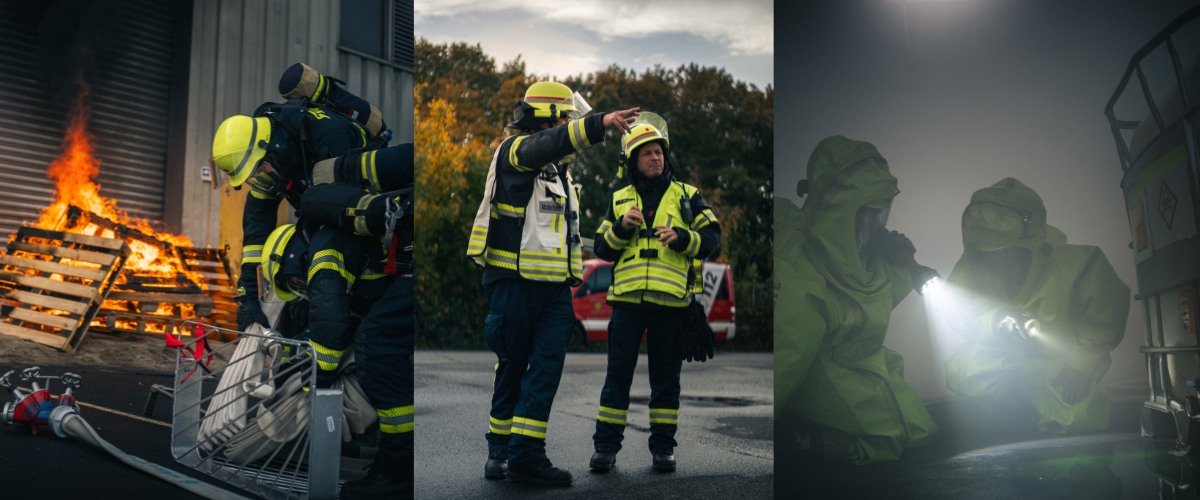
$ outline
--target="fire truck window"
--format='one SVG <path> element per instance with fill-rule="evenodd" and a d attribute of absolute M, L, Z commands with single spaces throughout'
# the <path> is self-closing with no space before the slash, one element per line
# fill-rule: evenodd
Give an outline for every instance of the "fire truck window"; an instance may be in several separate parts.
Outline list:
<path fill-rule="evenodd" d="M 728 284 L 723 279 L 721 285 L 717 291 L 714 300 L 730 300 L 729 295 Z"/>
<path fill-rule="evenodd" d="M 612 266 L 606 266 L 596 270 L 591 277 L 596 279 L 594 285 L 590 287 L 592 293 L 605 293 L 612 284 Z"/>
<path fill-rule="evenodd" d="M 594 272 L 586 278 L 581 286 L 577 290 L 575 294 L 576 298 L 585 296 L 589 295 L 593 284 L 595 282 L 597 273 Z M 586 268 L 585 271 L 586 274 Z"/>

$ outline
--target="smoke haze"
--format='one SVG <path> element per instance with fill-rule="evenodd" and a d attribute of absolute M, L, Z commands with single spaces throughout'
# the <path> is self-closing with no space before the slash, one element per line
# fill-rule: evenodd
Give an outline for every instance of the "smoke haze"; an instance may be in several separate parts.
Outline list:
<path fill-rule="evenodd" d="M 779 2 L 776 15 L 776 197 L 801 203 L 794 186 L 804 177 L 808 157 L 820 139 L 837 134 L 873 143 L 887 160 L 901 190 L 892 207 L 888 227 L 907 234 L 917 246 L 917 260 L 947 276 L 962 253 L 960 217 L 972 193 L 1011 175 L 1037 191 L 1046 203 L 1049 223 L 1065 232 L 1069 243 L 1099 246 L 1134 295 L 1138 289 L 1120 183 L 1122 171 L 1104 110 L 1134 52 L 1194 2 L 1176 1 L 932 1 L 910 2 L 861 1 Z M 923 299 L 914 292 L 894 311 L 885 344 L 905 357 L 905 377 L 924 401 L 947 395 L 942 363 L 963 340 L 930 328 Z M 1114 363 L 1102 384 L 1135 385 L 1146 378 L 1145 359 L 1136 349 L 1145 342 L 1142 302 L 1132 300 L 1125 339 L 1113 353 Z M 1124 104 L 1116 109 L 1122 119 L 1140 120 L 1145 112 Z M 1194 44 L 1181 46 L 1186 63 L 1197 52 Z"/>

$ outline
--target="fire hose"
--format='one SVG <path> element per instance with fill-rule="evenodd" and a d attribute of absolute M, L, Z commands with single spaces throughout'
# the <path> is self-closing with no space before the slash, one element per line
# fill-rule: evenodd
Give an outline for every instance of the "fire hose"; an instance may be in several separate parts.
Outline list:
<path fill-rule="evenodd" d="M 209 407 L 217 410 L 213 414 L 206 417 L 200 428 L 199 438 L 205 451 L 211 451 L 214 445 L 232 438 L 246 426 L 246 416 L 247 396 L 251 395 L 260 399 L 265 399 L 273 395 L 275 391 L 273 376 L 270 369 L 264 370 L 264 365 L 270 368 L 270 361 L 265 359 L 267 353 L 263 351 L 264 338 L 250 335 L 241 337 L 233 356 L 234 362 L 227 367 Z M 247 329 L 247 333 L 270 336 L 278 334 L 255 323 Z M 268 349 L 272 359 L 278 355 L 279 345 L 271 345 Z M 266 383 L 260 378 L 266 370 Z"/>
<path fill-rule="evenodd" d="M 71 393 L 81 385 L 81 377 L 71 373 L 65 374 L 59 379 L 67 388 L 65 393 L 59 397 L 57 405 L 53 404 L 48 390 L 40 388 L 36 379 L 54 377 L 41 377 L 39 367 L 31 367 L 22 372 L 21 379 L 30 383 L 35 391 L 26 397 L 18 387 L 9 383 L 10 371 L 0 378 L 0 385 L 12 392 L 17 399 L 16 404 L 6 403 L 3 412 L 4 424 L 28 423 L 36 429 L 36 425 L 49 425 L 55 434 L 62 438 L 73 437 L 100 448 L 127 465 L 200 496 L 213 500 L 249 500 L 248 498 L 128 454 L 105 440 L 80 416 L 77 405 Z"/>

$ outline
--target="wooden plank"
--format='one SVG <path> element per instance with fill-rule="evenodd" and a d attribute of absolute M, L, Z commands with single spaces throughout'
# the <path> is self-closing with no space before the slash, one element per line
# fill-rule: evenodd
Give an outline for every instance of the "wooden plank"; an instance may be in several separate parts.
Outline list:
<path fill-rule="evenodd" d="M 123 250 L 127 246 L 123 240 L 114 239 L 70 233 L 64 233 L 39 229 L 28 227 L 22 227 L 18 229 L 18 236 L 28 236 L 32 237 L 54 239 L 68 242 L 79 243 L 86 245 L 113 250 Z"/>
<path fill-rule="evenodd" d="M 112 316 L 118 320 L 129 319 L 129 318 L 146 320 L 156 322 L 182 322 L 188 320 L 178 315 L 157 315 L 105 309 L 98 314 L 99 317 L 105 317 Z"/>
<path fill-rule="evenodd" d="M 45 295 L 16 290 L 0 290 L 0 296 L 19 301 L 29 305 L 35 305 L 65 311 L 74 314 L 82 314 L 86 312 L 90 304 L 87 302 L 83 302 L 53 297 Z"/>
<path fill-rule="evenodd" d="M 223 268 L 223 264 L 221 262 L 217 262 L 205 260 L 199 260 L 190 258 L 186 258 L 185 262 L 188 266 L 195 267 Z"/>
<path fill-rule="evenodd" d="M 57 316 L 33 311 L 28 309 L 20 308 L 15 308 L 9 314 L 10 318 L 23 321 L 28 321 L 69 331 L 74 330 L 78 324 L 78 320 L 63 316 Z"/>
<path fill-rule="evenodd" d="M 212 299 L 206 295 L 200 294 L 180 294 L 158 293 L 128 292 L 110 292 L 107 297 L 108 300 L 122 300 L 143 302 L 177 303 L 212 304 Z"/>
<path fill-rule="evenodd" d="M 58 293 L 80 297 L 90 300 L 94 300 L 97 295 L 96 288 L 75 283 L 71 283 L 54 280 L 43 277 L 4 272 L 0 271 L 0 280 L 12 282 L 33 288 L 38 288 Z"/>
<path fill-rule="evenodd" d="M 126 251 L 121 257 L 110 269 L 114 278 L 101 286 L 96 299 L 93 302 L 86 313 L 82 317 L 78 328 L 69 334 L 61 349 L 66 352 L 74 352 L 82 342 L 88 330 L 89 326 L 102 306 L 103 302 L 116 283 L 116 277 L 121 275 L 127 261 L 128 254 Z"/>
<path fill-rule="evenodd" d="M 67 265 L 38 260 L 17 258 L 10 255 L 0 255 L 0 265 L 11 265 L 19 267 L 33 269 L 48 273 L 54 273 L 83 278 L 95 281 L 102 281 L 107 276 L 107 272 L 99 270 L 94 270 Z"/>
<path fill-rule="evenodd" d="M 0 321 L 0 334 L 4 334 L 47 345 L 57 348 L 62 349 L 65 341 L 62 337 L 44 332 L 26 328 Z"/>
<path fill-rule="evenodd" d="M 117 256 L 110 254 L 67 248 L 50 246 L 21 242 L 13 242 L 8 245 L 9 251 L 22 251 L 94 263 L 104 266 L 110 265 L 116 260 Z"/>

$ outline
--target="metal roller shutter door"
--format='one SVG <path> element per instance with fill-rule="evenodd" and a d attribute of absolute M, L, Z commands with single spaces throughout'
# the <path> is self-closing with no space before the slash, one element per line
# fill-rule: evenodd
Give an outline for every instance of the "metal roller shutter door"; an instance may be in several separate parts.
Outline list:
<path fill-rule="evenodd" d="M 136 0 L 121 3 L 119 19 L 98 51 L 94 69 L 90 76 L 92 114 L 88 129 L 95 138 L 95 155 L 102 161 L 98 181 L 103 196 L 117 200 L 118 206 L 133 216 L 161 222 L 163 215 L 163 198 L 168 136 L 168 103 L 172 48 L 172 3 Z M 60 97 L 42 81 L 38 42 L 39 17 L 12 0 L 1 0 L 0 5 L 0 101 L 5 102 L 0 107 L 0 244 L 24 222 L 36 220 L 39 211 L 53 200 L 53 184 L 44 174 L 58 153 L 72 96 Z"/>

